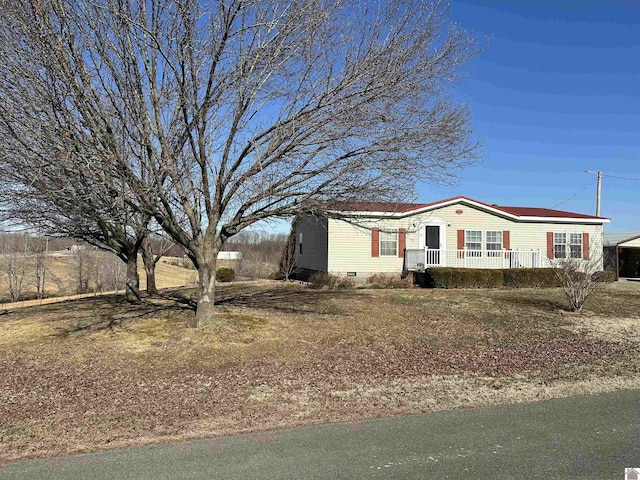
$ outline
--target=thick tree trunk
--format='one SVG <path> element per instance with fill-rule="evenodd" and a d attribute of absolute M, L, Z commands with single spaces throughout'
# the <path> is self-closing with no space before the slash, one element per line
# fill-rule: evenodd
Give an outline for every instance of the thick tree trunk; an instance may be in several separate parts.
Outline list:
<path fill-rule="evenodd" d="M 205 248 L 204 257 L 198 268 L 199 280 L 200 299 L 199 299 L 193 324 L 194 327 L 201 327 L 213 321 L 215 308 L 215 277 L 217 261 L 217 254 L 220 247 L 213 246 Z"/>
<path fill-rule="evenodd" d="M 150 265 L 145 263 L 146 285 L 146 290 L 148 294 L 157 294 L 158 292 L 156 284 L 155 269 L 155 263 L 151 261 Z"/>
<path fill-rule="evenodd" d="M 137 253 L 131 255 L 127 258 L 126 285 L 126 290 L 125 295 L 128 302 L 137 303 L 141 301 L 139 286 L 139 277 L 137 269 Z"/>
<path fill-rule="evenodd" d="M 145 270 L 146 278 L 146 290 L 148 294 L 157 294 L 158 292 L 156 284 L 155 267 L 156 265 L 150 238 L 146 236 L 141 245 L 141 252 Z"/>

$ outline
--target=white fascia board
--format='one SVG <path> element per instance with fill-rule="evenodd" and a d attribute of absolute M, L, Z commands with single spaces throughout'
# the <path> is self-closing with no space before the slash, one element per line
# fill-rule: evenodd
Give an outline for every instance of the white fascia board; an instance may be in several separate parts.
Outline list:
<path fill-rule="evenodd" d="M 520 222 L 559 223 L 594 224 L 594 225 L 610 223 L 610 219 L 606 218 L 585 218 L 563 217 L 518 216 L 496 208 L 467 199 L 463 199 L 457 198 L 413 210 L 402 212 L 373 212 L 369 211 L 365 212 L 360 211 L 336 212 L 346 216 L 361 217 L 373 217 L 378 218 L 382 217 L 393 218 L 401 218 L 415 215 L 451 205 L 459 203 L 466 204 L 488 212 Z"/>
<path fill-rule="evenodd" d="M 364 212 L 360 211 L 340 212 L 341 213 L 348 216 L 375 217 L 383 217 L 400 218 L 419 214 L 440 208 L 460 203 L 469 205 L 485 211 L 487 211 L 497 215 L 517 220 L 524 218 L 536 218 L 534 217 L 520 217 L 495 208 L 466 199 L 460 198 L 455 198 L 450 200 L 437 203 L 408 211 L 400 212 L 374 212 L 370 211 Z"/>
<path fill-rule="evenodd" d="M 550 223 L 566 223 L 589 224 L 599 224 L 610 223 L 611 220 L 607 218 L 600 218 L 596 219 L 588 218 L 560 217 L 527 217 L 524 216 L 520 217 L 515 217 L 518 221 L 527 222 Z"/>
<path fill-rule="evenodd" d="M 408 212 L 404 212 L 404 214 L 414 214 L 458 203 L 466 204 L 494 214 L 498 216 L 506 217 L 521 222 L 560 223 L 577 223 L 600 224 L 609 223 L 611 219 L 601 218 L 586 218 L 564 217 L 549 217 L 527 216 L 518 216 L 500 209 L 494 208 L 488 205 L 476 202 L 469 199 L 461 198 L 463 199 L 454 199 L 444 202 Z"/>

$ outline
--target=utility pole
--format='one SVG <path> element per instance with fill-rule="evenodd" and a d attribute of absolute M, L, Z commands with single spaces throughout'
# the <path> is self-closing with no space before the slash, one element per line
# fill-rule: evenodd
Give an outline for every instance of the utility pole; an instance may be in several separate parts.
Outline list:
<path fill-rule="evenodd" d="M 597 180 L 596 203 L 596 216 L 600 217 L 601 205 L 601 194 L 602 176 L 602 172 L 600 171 L 597 172 L 586 170 L 585 173 L 596 174 L 597 176 Z"/>

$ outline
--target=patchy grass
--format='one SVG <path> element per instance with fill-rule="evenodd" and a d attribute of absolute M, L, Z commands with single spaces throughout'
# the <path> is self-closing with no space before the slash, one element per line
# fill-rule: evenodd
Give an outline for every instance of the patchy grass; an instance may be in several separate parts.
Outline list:
<path fill-rule="evenodd" d="M 584 307 L 597 313 L 596 317 L 561 317 L 556 311 L 565 306 L 561 290 L 366 290 L 344 291 L 312 290 L 298 285 L 266 282 L 224 284 L 218 291 L 218 319 L 200 330 L 184 327 L 193 315 L 190 289 L 165 290 L 163 297 L 148 298 L 144 304 L 131 306 L 115 295 L 11 311 L 0 318 L 0 461 L 242 431 L 513 402 L 640 387 L 640 285 L 616 284 Z"/>

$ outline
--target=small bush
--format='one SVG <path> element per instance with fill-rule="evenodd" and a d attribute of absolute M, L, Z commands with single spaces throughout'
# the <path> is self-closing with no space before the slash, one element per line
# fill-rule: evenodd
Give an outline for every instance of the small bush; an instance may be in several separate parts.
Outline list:
<path fill-rule="evenodd" d="M 616 272 L 608 270 L 604 270 L 606 271 L 596 272 L 593 276 L 594 280 L 605 283 L 612 283 L 616 281 Z"/>
<path fill-rule="evenodd" d="M 560 287 L 561 283 L 556 272 L 551 268 L 519 268 L 517 269 L 506 269 L 503 271 L 504 277 L 504 286 L 511 288 L 543 288 Z"/>
<path fill-rule="evenodd" d="M 389 274 L 374 274 L 367 279 L 367 288 L 393 289 L 394 288 L 409 288 L 413 286 L 413 278 L 411 275 L 405 278 L 401 278 L 397 275 Z"/>
<path fill-rule="evenodd" d="M 331 288 L 335 283 L 336 277 L 325 272 L 317 272 L 309 276 L 308 280 L 311 288 L 318 288 L 327 287 Z"/>
<path fill-rule="evenodd" d="M 231 282 L 235 280 L 235 269 L 228 267 L 221 267 L 216 270 L 216 281 L 224 283 L 227 282 Z"/>
<path fill-rule="evenodd" d="M 434 288 L 498 288 L 504 286 L 504 278 L 503 271 L 499 269 L 471 269 L 440 267 L 430 268 L 425 271 L 425 278 L 426 286 Z"/>
<path fill-rule="evenodd" d="M 285 278 L 284 274 L 280 271 L 276 271 L 272 273 L 270 279 L 274 280 L 278 280 L 280 281 L 285 280 Z"/>
<path fill-rule="evenodd" d="M 351 289 L 355 288 L 355 284 L 352 279 L 351 279 L 347 277 L 339 277 L 336 281 L 333 288 L 341 290 L 344 289 Z"/>
<path fill-rule="evenodd" d="M 354 282 L 350 279 L 346 277 L 339 277 L 323 272 L 318 272 L 311 275 L 308 280 L 311 288 L 323 288 L 325 287 L 331 289 L 350 289 L 355 287 Z"/>
<path fill-rule="evenodd" d="M 600 271 L 601 258 L 591 256 L 587 261 L 571 258 L 559 259 L 554 262 L 554 269 L 561 283 L 562 288 L 568 301 L 570 311 L 575 312 L 581 312 L 585 303 L 592 295 L 602 291 L 608 286 L 604 272 Z"/>

